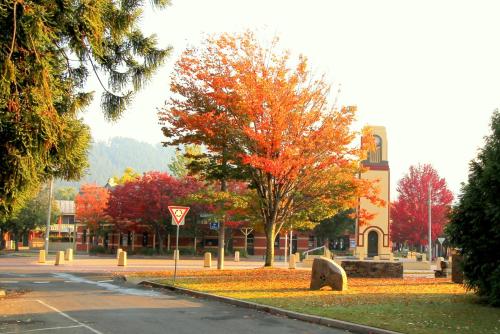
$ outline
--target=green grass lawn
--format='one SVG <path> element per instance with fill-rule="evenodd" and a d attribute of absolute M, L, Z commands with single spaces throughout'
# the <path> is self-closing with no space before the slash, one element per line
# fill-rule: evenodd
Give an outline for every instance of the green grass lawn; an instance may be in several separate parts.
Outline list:
<path fill-rule="evenodd" d="M 461 333 L 475 333 L 496 334 L 500 333 L 500 308 L 495 308 L 480 304 L 478 298 L 473 294 L 464 290 L 461 285 L 453 284 L 447 279 L 348 279 L 349 289 L 343 292 L 327 290 L 309 291 L 310 271 L 257 269 L 252 270 L 181 272 L 177 282 L 178 286 L 196 290 L 282 308 L 298 312 L 343 320 L 406 333 L 442 334 Z M 170 277 L 157 280 L 166 283 L 172 283 Z M 162 273 L 168 276 L 172 273 Z"/>

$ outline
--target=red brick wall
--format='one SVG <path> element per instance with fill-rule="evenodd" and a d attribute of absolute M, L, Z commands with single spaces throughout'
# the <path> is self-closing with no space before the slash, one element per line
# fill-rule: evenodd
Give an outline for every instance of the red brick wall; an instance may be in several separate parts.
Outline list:
<path fill-rule="evenodd" d="M 297 243 L 297 251 L 302 252 L 317 246 L 316 244 L 310 244 L 309 239 L 310 233 L 305 232 L 293 232 L 293 236 Z M 253 232 L 254 240 L 253 249 L 254 255 L 264 255 L 266 250 L 266 238 L 264 233 Z M 119 231 L 109 232 L 108 248 L 116 249 L 120 248 L 131 251 L 133 245 L 119 245 Z M 87 243 L 82 242 L 84 226 L 77 226 L 77 251 L 87 251 L 87 245 L 90 241 L 90 233 L 87 232 Z M 233 249 L 244 249 L 245 237 L 239 230 L 233 230 L 232 241 L 233 245 Z M 143 236 L 143 231 L 138 231 L 133 234 L 134 250 L 138 250 L 142 248 Z M 179 248 L 193 248 L 194 239 L 191 237 L 179 237 Z M 275 248 L 275 256 L 283 256 L 285 250 L 284 246 L 285 240 L 285 233 L 280 234 L 279 246 Z M 153 248 L 153 233 L 148 232 L 148 248 Z M 170 234 L 170 248 L 175 249 L 175 234 Z M 163 246 L 167 249 L 169 237 L 165 236 Z M 218 237 L 213 232 L 207 230 L 207 235 L 214 238 Z M 198 237 L 196 243 L 201 243 L 204 237 Z M 99 240 L 99 245 L 103 246 L 103 236 Z M 122 238 L 127 239 L 127 233 L 122 233 Z M 218 247 L 205 247 L 208 249 L 215 249 Z M 287 239 L 289 243 L 289 233 Z M 196 249 L 199 249 L 198 244 Z M 287 253 L 289 252 L 287 247 Z"/>

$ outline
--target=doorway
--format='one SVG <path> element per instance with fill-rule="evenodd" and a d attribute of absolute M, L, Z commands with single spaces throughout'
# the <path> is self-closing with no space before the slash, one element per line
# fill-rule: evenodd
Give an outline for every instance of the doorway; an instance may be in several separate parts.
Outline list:
<path fill-rule="evenodd" d="M 375 231 L 370 231 L 368 235 L 368 257 L 378 256 L 378 233 Z"/>

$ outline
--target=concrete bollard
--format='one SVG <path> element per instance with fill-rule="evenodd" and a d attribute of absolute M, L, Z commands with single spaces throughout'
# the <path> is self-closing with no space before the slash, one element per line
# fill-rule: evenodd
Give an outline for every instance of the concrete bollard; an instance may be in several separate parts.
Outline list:
<path fill-rule="evenodd" d="M 424 253 L 422 253 L 421 257 L 422 261 L 427 261 L 427 255 Z"/>
<path fill-rule="evenodd" d="M 122 253 L 123 249 L 119 248 L 117 250 L 117 254 L 116 252 L 117 256 L 116 258 L 119 259 L 120 253 L 121 251 Z"/>
<path fill-rule="evenodd" d="M 296 263 L 300 263 L 301 262 L 300 253 L 299 254 L 298 252 L 293 254 L 295 257 L 295 261 Z"/>
<path fill-rule="evenodd" d="M 55 265 L 59 265 L 64 264 L 64 251 L 58 251 L 56 254 L 56 256 Z"/>
<path fill-rule="evenodd" d="M 65 254 L 65 258 L 64 256 L 65 261 L 73 261 L 73 249 L 69 248 L 67 250 L 66 248 Z"/>
<path fill-rule="evenodd" d="M 174 250 L 173 258 L 174 262 L 175 260 L 179 261 L 179 250 Z"/>
<path fill-rule="evenodd" d="M 234 256 L 234 260 L 235 262 L 239 262 L 240 260 L 240 253 L 239 251 L 235 251 Z"/>
<path fill-rule="evenodd" d="M 127 266 L 127 252 L 122 250 L 120 253 L 119 251 L 118 266 Z"/>
<path fill-rule="evenodd" d="M 45 250 L 40 250 L 39 252 L 39 256 L 38 263 L 45 263 L 46 261 L 46 257 Z"/>
<path fill-rule="evenodd" d="M 209 252 L 205 252 L 204 257 L 204 267 L 207 268 L 211 268 L 212 261 L 211 258 L 211 253 Z"/>
<path fill-rule="evenodd" d="M 291 257 L 290 255 L 289 262 L 289 269 L 296 269 L 296 263 L 297 257 L 296 255 L 292 255 Z M 296 254 L 298 254 L 297 252 Z"/>

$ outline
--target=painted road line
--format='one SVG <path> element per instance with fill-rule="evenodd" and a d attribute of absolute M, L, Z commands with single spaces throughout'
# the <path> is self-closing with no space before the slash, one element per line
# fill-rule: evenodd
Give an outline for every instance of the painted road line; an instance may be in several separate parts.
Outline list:
<path fill-rule="evenodd" d="M 84 327 L 81 325 L 75 325 L 71 326 L 62 326 L 56 327 L 44 328 L 28 330 L 23 330 L 22 333 L 32 332 L 45 331 L 50 331 L 62 329 L 66 329 Z M 20 333 L 19 331 L 16 331 L 12 332 L 0 332 L 0 334 L 15 334 Z"/>
<path fill-rule="evenodd" d="M 102 288 L 112 292 L 128 295 L 144 296 L 149 297 L 159 297 L 164 295 L 157 291 L 132 288 L 126 288 L 118 286 L 113 284 L 107 283 L 102 283 L 86 279 L 82 277 L 75 276 L 67 273 L 56 273 L 52 276 L 66 280 L 71 280 L 77 283 L 83 283 L 88 284 L 95 285 Z"/>
<path fill-rule="evenodd" d="M 19 283 L 19 281 L 0 281 L 0 284 L 15 284 Z"/>
<path fill-rule="evenodd" d="M 32 283 L 37 284 L 47 284 L 51 282 L 47 281 L 35 281 Z"/>
<path fill-rule="evenodd" d="M 65 313 L 50 305 L 46 303 L 41 300 L 36 300 L 36 301 L 50 309 L 51 309 L 59 314 L 76 323 L 96 334 L 103 334 L 103 333 L 79 321 Z"/>
<path fill-rule="evenodd" d="M 96 281 L 99 283 L 103 283 L 112 282 L 115 280 L 110 279 L 112 280 L 104 280 Z"/>

